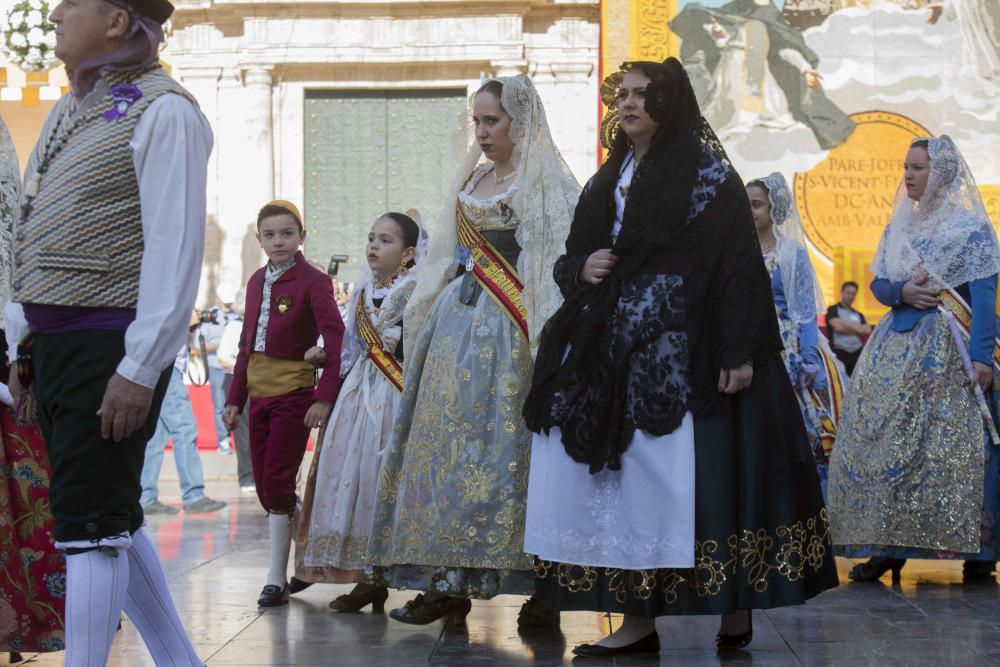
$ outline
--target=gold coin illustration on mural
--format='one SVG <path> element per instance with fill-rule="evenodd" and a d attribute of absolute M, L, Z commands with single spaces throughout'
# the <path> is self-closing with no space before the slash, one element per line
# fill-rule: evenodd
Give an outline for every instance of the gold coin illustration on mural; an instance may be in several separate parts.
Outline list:
<path fill-rule="evenodd" d="M 876 247 L 891 214 L 896 190 L 902 177 L 904 156 L 911 141 L 918 136 L 932 136 L 928 130 L 907 117 L 891 112 L 873 111 L 853 114 L 849 117 L 857 123 L 855 131 L 844 143 L 830 150 L 827 158 L 808 172 L 796 174 L 794 180 L 795 199 L 808 237 L 818 252 L 828 260 L 832 259 L 838 247 Z"/>

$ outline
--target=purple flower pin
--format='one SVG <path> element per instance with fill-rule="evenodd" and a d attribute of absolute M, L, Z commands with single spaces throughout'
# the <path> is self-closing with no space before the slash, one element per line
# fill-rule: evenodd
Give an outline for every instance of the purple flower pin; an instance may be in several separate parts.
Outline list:
<path fill-rule="evenodd" d="M 117 120 L 125 116 L 130 106 L 142 96 L 141 90 L 136 86 L 129 84 L 119 84 L 112 86 L 111 90 L 113 97 L 113 106 L 103 114 L 104 118 L 109 122 Z"/>

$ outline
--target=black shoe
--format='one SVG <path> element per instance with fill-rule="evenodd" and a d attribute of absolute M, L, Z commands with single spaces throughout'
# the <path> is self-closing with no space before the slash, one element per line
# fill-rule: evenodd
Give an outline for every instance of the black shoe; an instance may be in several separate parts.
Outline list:
<path fill-rule="evenodd" d="M 736 650 L 744 648 L 752 642 L 753 635 L 752 616 L 752 611 L 747 610 L 748 618 L 748 628 L 747 632 L 732 635 L 726 634 L 718 633 L 716 637 L 716 645 L 718 650 Z"/>
<path fill-rule="evenodd" d="M 293 576 L 290 580 L 288 585 L 289 593 L 294 594 L 301 592 L 312 586 L 314 582 L 307 582 L 299 579 Z"/>
<path fill-rule="evenodd" d="M 970 584 L 996 583 L 994 576 L 994 572 L 996 565 L 996 561 L 967 561 L 963 562 L 963 583 Z"/>
<path fill-rule="evenodd" d="M 272 607 L 281 606 L 287 604 L 289 600 L 289 589 L 288 585 L 281 587 L 274 585 L 266 585 L 263 589 L 257 602 L 259 607 Z"/>
<path fill-rule="evenodd" d="M 24 660 L 23 656 L 17 652 L 10 652 L 9 656 L 9 660 L 11 664 L 15 664 Z"/>
<path fill-rule="evenodd" d="M 858 582 L 867 582 L 879 580 L 887 571 L 892 571 L 892 582 L 900 582 L 900 572 L 906 562 L 906 559 L 891 558 L 885 557 L 872 557 L 865 563 L 856 565 L 847 576 L 852 580 Z"/>
<path fill-rule="evenodd" d="M 560 613 L 552 608 L 549 604 L 531 596 L 522 606 L 518 615 L 517 621 L 519 630 L 527 630 L 545 628 L 558 628 L 560 624 Z"/>
<path fill-rule="evenodd" d="M 608 657 L 627 654 L 650 653 L 659 653 L 660 649 L 660 643 L 658 635 L 655 631 L 645 637 L 631 644 L 624 646 L 615 648 L 607 647 L 596 644 L 585 644 L 579 645 L 573 649 L 573 653 L 578 656 L 585 657 Z"/>
<path fill-rule="evenodd" d="M 453 622 L 453 627 L 464 627 L 466 617 L 471 609 L 471 601 L 467 598 L 462 597 L 444 596 L 427 602 L 424 595 L 420 594 L 413 600 L 406 602 L 404 607 L 391 610 L 389 614 L 394 620 L 413 625 L 425 625 L 450 615 Z"/>

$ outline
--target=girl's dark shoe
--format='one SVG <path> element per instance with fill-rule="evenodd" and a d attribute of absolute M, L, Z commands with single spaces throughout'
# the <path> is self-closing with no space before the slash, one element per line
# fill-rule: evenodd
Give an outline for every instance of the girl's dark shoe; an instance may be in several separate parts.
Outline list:
<path fill-rule="evenodd" d="M 371 604 L 373 613 L 382 613 L 388 596 L 388 588 L 380 587 L 360 595 L 346 594 L 341 596 L 330 602 L 329 606 L 331 610 L 341 613 L 356 613 L 366 606 Z"/>
<path fill-rule="evenodd" d="M 290 594 L 295 594 L 305 590 L 313 585 L 313 582 L 307 582 L 299 579 L 293 576 L 289 581 L 288 586 Z"/>
<path fill-rule="evenodd" d="M 716 637 L 716 645 L 718 650 L 735 650 L 742 649 L 749 645 L 752 641 L 753 636 L 752 613 L 750 610 L 746 610 L 748 626 L 747 632 L 736 634 L 726 634 L 718 633 Z"/>
<path fill-rule="evenodd" d="M 425 625 L 450 615 L 456 627 L 465 626 L 465 619 L 471 609 L 471 601 L 465 598 L 446 596 L 427 601 L 423 593 L 414 599 L 406 603 L 404 607 L 391 610 L 389 614 L 393 619 L 404 623 L 416 625 Z"/>
<path fill-rule="evenodd" d="M 892 571 L 892 582 L 900 582 L 900 571 L 906 563 L 906 559 L 902 559 L 885 557 L 873 557 L 866 562 L 855 566 L 848 575 L 851 580 L 857 582 L 867 582 L 879 580 L 887 571 Z"/>

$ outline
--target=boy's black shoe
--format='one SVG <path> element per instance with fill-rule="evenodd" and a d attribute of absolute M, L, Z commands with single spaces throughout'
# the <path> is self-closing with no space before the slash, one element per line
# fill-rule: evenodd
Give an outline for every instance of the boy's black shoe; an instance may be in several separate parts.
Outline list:
<path fill-rule="evenodd" d="M 258 607 L 272 607 L 281 606 L 287 604 L 289 600 L 289 589 L 287 585 L 281 587 L 274 585 L 266 585 L 263 589 L 258 600 Z"/>

